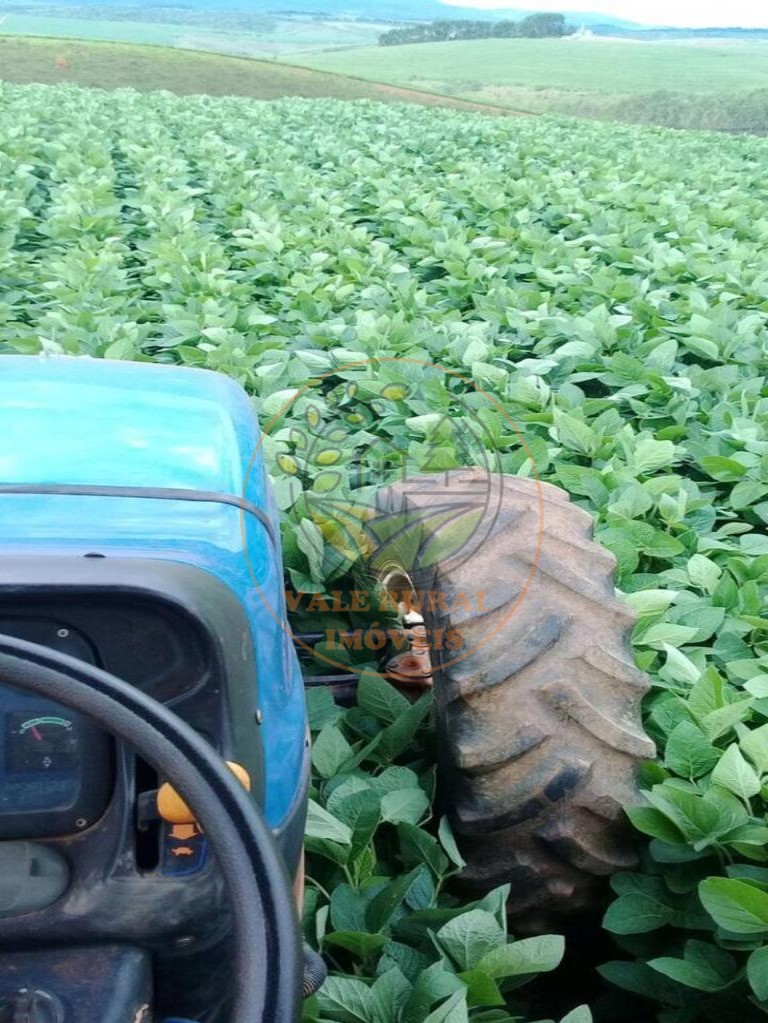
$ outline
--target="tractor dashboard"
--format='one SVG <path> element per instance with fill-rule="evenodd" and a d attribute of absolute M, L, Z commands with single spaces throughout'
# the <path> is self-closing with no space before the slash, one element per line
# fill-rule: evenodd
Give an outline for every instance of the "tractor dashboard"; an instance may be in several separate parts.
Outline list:
<path fill-rule="evenodd" d="M 200 628 L 182 612 L 139 593 L 104 593 L 88 587 L 64 594 L 49 590 L 0 592 L 0 633 L 36 643 L 112 672 L 166 704 L 192 696 L 188 714 L 200 731 L 217 744 L 220 740 L 223 721 L 218 691 L 208 692 L 214 671 Z M 74 835 L 93 825 L 104 812 L 114 784 L 114 759 L 109 740 L 83 719 L 53 704 L 4 688 L 0 692 L 0 839 L 35 839 Z"/>
<path fill-rule="evenodd" d="M 162 817 L 158 796 L 165 780 L 150 761 L 95 727 L 89 720 L 47 699 L 7 686 L 0 678 L 0 949 L 37 949 L 41 946 L 134 944 L 155 951 L 154 972 L 160 986 L 172 993 L 174 1008 L 189 998 L 189 1016 L 198 1015 L 199 994 L 177 978 L 181 950 L 186 964 L 197 956 L 216 962 L 217 988 L 226 997 L 229 918 L 222 879 L 211 857 L 208 837 L 192 822 L 179 824 Z M 50 557 L 0 557 L 0 634 L 45 647 L 116 676 L 169 708 L 212 746 L 220 757 L 241 763 L 251 780 L 254 799 L 264 801 L 264 778 L 258 682 L 251 627 L 246 611 L 231 590 L 206 571 L 169 560 L 55 555 Z M 293 865 L 299 855 L 290 848 Z"/>
<path fill-rule="evenodd" d="M 13 690 L 4 689 L 0 700 L 0 839 L 35 839 L 75 833 L 89 827 L 103 815 L 111 789 L 111 759 L 108 739 L 84 719 L 50 702 L 31 697 Z"/>

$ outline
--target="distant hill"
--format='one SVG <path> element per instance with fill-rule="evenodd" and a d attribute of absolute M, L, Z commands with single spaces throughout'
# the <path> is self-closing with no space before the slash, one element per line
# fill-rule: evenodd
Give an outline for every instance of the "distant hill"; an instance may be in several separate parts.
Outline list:
<path fill-rule="evenodd" d="M 66 17 L 71 16 L 84 17 L 87 10 L 98 10 L 102 20 L 114 9 L 116 20 L 124 20 L 135 10 L 135 21 L 150 20 L 154 22 L 165 20 L 175 23 L 183 23 L 185 11 L 191 14 L 190 23 L 198 23 L 204 13 L 212 18 L 219 12 L 232 16 L 241 15 L 251 20 L 268 15 L 300 15 L 325 19 L 350 19 L 375 23 L 466 19 L 477 20 L 517 20 L 538 12 L 527 8 L 509 7 L 490 10 L 450 5 L 440 0 L 159 0 L 155 4 L 142 0 L 0 0 L 0 15 L 11 12 Z M 587 10 L 565 13 L 569 25 L 587 29 L 601 37 L 609 36 L 646 41 L 722 38 L 753 40 L 768 39 L 768 29 L 723 28 L 719 27 L 694 29 L 644 25 Z M 552 10 L 557 11 L 557 0 L 552 0 Z"/>
<path fill-rule="evenodd" d="M 644 42 L 701 39 L 726 39 L 750 41 L 768 39 L 768 29 L 731 27 L 687 28 L 660 27 L 656 28 L 628 27 L 613 23 L 605 23 L 604 18 L 598 23 L 579 21 L 577 15 L 568 19 L 573 24 L 582 25 L 599 36 L 631 39 Z"/>
<path fill-rule="evenodd" d="M 183 0 L 179 3 L 168 0 L 155 4 L 147 4 L 145 0 L 119 0 L 120 7 L 136 7 L 137 20 L 142 20 L 142 12 L 155 8 L 174 9 L 180 13 L 184 10 L 229 11 L 246 11 L 250 14 L 315 14 L 326 17 L 343 18 L 347 17 L 376 21 L 410 21 L 464 18 L 498 20 L 521 17 L 536 12 L 526 8 L 513 7 L 491 10 L 454 6 L 435 0 Z M 36 6 L 53 7 L 52 0 L 37 3 L 33 0 L 0 0 L 0 12 L 22 8 L 32 14 Z M 569 22 L 588 27 L 606 22 L 606 15 L 585 11 L 567 15 Z M 62 0 L 60 7 L 71 7 L 75 3 L 80 7 L 108 8 L 116 5 L 114 0 Z M 611 26 L 627 29 L 640 29 L 636 23 L 620 19 L 610 19 Z"/>

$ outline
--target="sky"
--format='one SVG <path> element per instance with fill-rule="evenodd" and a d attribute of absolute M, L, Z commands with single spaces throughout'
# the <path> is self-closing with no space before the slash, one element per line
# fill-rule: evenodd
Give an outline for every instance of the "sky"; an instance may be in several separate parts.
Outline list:
<path fill-rule="evenodd" d="M 647 24 L 694 27 L 725 26 L 754 27 L 768 27 L 768 4 L 763 0 L 730 0 L 724 5 L 721 0 L 526 0 L 516 5 L 509 0 L 443 0 L 446 4 L 483 9 L 500 9 L 518 6 L 528 9 L 557 11 L 566 14 L 570 11 L 588 10 Z"/>

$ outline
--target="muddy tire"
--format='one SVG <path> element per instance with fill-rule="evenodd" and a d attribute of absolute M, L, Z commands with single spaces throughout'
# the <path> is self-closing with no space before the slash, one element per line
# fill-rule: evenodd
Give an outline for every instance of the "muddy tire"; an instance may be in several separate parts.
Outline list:
<path fill-rule="evenodd" d="M 627 638 L 635 617 L 614 591 L 615 557 L 592 541 L 593 519 L 558 488 L 527 479 L 456 470 L 449 474 L 410 479 L 381 491 L 378 512 L 382 520 L 408 523 L 378 551 L 377 573 L 390 579 L 407 575 L 423 601 L 423 616 L 431 637 L 461 637 L 459 649 L 432 648 L 439 736 L 440 792 L 467 862 L 464 881 L 481 889 L 511 883 L 510 912 L 522 929 L 536 930 L 558 917 L 594 909 L 603 897 L 606 876 L 635 866 L 636 853 L 622 806 L 637 799 L 635 780 L 638 764 L 655 752 L 641 725 L 640 702 L 648 687 L 646 676 L 635 667 Z M 471 537 L 457 531 L 456 521 L 471 516 L 478 524 Z M 440 533 L 449 530 L 463 538 L 460 547 L 449 537 L 440 552 Z M 468 482 L 481 486 L 473 497 Z"/>

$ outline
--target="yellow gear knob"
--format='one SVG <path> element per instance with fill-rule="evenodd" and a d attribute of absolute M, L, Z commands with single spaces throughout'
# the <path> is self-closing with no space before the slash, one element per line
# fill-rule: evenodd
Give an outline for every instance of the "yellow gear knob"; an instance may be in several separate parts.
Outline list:
<path fill-rule="evenodd" d="M 166 782 L 161 785 L 157 794 L 157 808 L 159 816 L 168 823 L 178 825 L 196 823 L 194 815 L 186 803 L 171 784 Z M 235 776 L 247 791 L 251 791 L 251 779 L 246 769 L 238 763 L 227 761 L 227 765 Z"/>

